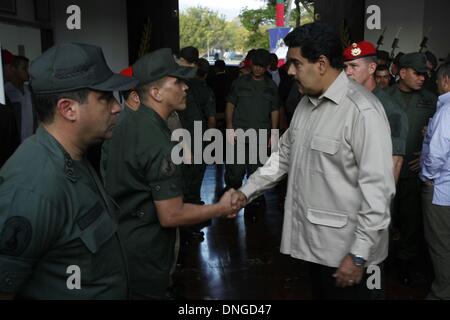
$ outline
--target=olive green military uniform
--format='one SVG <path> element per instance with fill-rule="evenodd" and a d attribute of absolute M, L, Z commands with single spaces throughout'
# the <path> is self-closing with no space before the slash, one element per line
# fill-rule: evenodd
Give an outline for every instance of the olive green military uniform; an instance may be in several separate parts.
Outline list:
<path fill-rule="evenodd" d="M 160 299 L 165 298 L 170 280 L 170 271 L 174 261 L 174 249 L 176 237 L 176 228 L 163 228 L 160 224 L 154 202 L 182 196 L 182 179 L 179 167 L 175 166 L 171 160 L 171 151 L 175 144 L 171 140 L 171 133 L 165 121 L 151 108 L 141 105 L 138 111 L 129 113 L 114 130 L 114 134 L 109 146 L 107 164 L 104 178 L 106 189 L 114 198 L 122 210 L 119 222 L 119 233 L 122 238 L 127 256 L 130 273 L 130 285 L 133 298 L 149 298 Z"/>
<path fill-rule="evenodd" d="M 128 294 L 126 260 L 117 233 L 116 209 L 104 191 L 92 168 L 86 160 L 74 161 L 58 142 L 41 126 L 35 135 L 25 141 L 0 171 L 0 292 L 13 293 L 22 298 L 33 299 L 126 299 Z M 81 289 L 68 289 L 67 282 L 70 275 L 67 271 L 70 266 L 79 266 L 81 273 Z"/>
<path fill-rule="evenodd" d="M 191 136 L 191 145 L 192 161 L 196 156 L 198 159 L 202 159 L 203 148 L 199 150 L 201 153 L 197 155 L 195 154 L 194 143 L 194 138 L 202 139 L 202 136 L 194 137 L 194 125 L 196 121 L 202 123 L 202 134 L 207 130 L 207 120 L 211 117 L 215 117 L 215 98 L 213 92 L 207 85 L 205 81 L 198 79 L 193 79 L 187 82 L 189 88 L 187 95 L 186 109 L 178 113 L 183 127 L 188 130 Z M 200 192 L 206 166 L 203 162 L 200 164 L 185 164 L 183 167 L 183 178 L 184 184 L 183 188 L 184 194 L 184 201 L 187 203 L 201 204 L 201 199 Z"/>
<path fill-rule="evenodd" d="M 393 155 L 404 156 L 406 152 L 406 142 L 408 135 L 408 119 L 406 114 L 390 96 L 384 91 L 381 88 L 377 87 L 372 93 L 380 100 L 383 106 L 390 124 L 391 135 L 393 150 Z"/>
<path fill-rule="evenodd" d="M 246 130 L 249 129 L 262 129 L 269 130 L 272 128 L 271 117 L 271 112 L 279 110 L 279 102 L 278 91 L 275 83 L 270 79 L 266 77 L 260 81 L 254 80 L 251 73 L 240 77 L 233 82 L 230 93 L 228 97 L 228 102 L 234 105 L 233 122 L 233 128 Z M 258 156 L 258 164 L 249 164 L 249 145 L 247 141 L 245 145 L 246 155 L 246 164 L 237 164 L 236 158 L 234 164 L 226 165 L 225 181 L 227 186 L 237 189 L 242 185 L 242 180 L 247 172 L 248 177 L 262 165 Z M 258 141 L 258 155 L 260 149 L 263 145 L 267 145 L 268 141 Z M 237 155 L 235 151 L 235 159 Z M 237 149 L 237 142 L 235 146 Z"/>
<path fill-rule="evenodd" d="M 409 162 L 419 157 L 413 154 L 421 151 L 423 139 L 422 130 L 424 126 L 427 126 L 429 120 L 434 115 L 437 99 L 435 95 L 425 89 L 415 92 L 411 92 L 407 93 L 400 91 L 397 84 L 387 89 L 387 93 L 396 100 L 399 106 L 404 110 L 408 117 L 409 129 L 408 137 L 406 141 L 406 152 L 398 184 L 394 205 L 394 216 L 400 225 L 400 237 L 398 254 L 398 258 L 402 260 L 411 260 L 416 258 L 418 254 L 420 242 L 422 226 L 421 199 L 421 183 L 417 174 L 409 169 Z"/>

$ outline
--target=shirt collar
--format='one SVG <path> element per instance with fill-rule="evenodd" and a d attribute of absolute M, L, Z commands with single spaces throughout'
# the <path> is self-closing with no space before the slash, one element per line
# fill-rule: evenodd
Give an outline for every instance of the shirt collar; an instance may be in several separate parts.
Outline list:
<path fill-rule="evenodd" d="M 41 126 L 40 125 L 36 131 L 36 137 L 37 141 L 43 145 L 51 154 L 52 158 L 56 160 L 55 163 L 63 170 L 65 175 L 67 179 L 75 183 L 80 177 L 75 170 L 74 161 L 69 154 L 64 148 L 46 129 Z"/>
<path fill-rule="evenodd" d="M 346 94 L 348 86 L 349 80 L 347 76 L 344 71 L 342 71 L 330 86 L 321 96 L 317 98 L 313 97 L 308 97 L 313 105 L 317 106 L 325 98 L 334 102 L 336 106 L 338 106 Z"/>
<path fill-rule="evenodd" d="M 168 127 L 167 122 L 155 111 L 150 107 L 144 106 L 146 105 L 141 104 L 141 105 L 137 111 L 136 112 L 143 114 L 152 118 L 152 120 L 156 122 L 161 127 L 170 131 Z"/>
<path fill-rule="evenodd" d="M 437 109 L 438 109 L 444 105 L 446 104 L 450 104 L 450 92 L 446 92 L 448 93 L 443 94 L 438 97 Z"/>

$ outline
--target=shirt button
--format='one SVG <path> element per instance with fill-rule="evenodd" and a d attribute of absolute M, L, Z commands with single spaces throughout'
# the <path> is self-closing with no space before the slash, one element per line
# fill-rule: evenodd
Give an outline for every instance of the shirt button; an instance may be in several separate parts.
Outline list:
<path fill-rule="evenodd" d="M 140 211 L 139 210 L 138 215 L 140 218 L 144 217 L 145 213 L 144 211 Z"/>
<path fill-rule="evenodd" d="M 162 189 L 161 188 L 158 184 L 156 187 L 155 185 L 155 191 L 158 192 Z"/>

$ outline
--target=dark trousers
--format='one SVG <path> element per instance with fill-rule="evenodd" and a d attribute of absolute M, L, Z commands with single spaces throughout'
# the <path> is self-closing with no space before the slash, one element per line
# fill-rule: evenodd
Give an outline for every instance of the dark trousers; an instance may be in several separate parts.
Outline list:
<path fill-rule="evenodd" d="M 366 269 L 364 269 L 363 277 L 360 283 L 350 287 L 342 288 L 336 286 L 336 280 L 333 276 L 337 269 L 313 263 L 308 263 L 313 299 L 318 300 L 380 300 L 385 298 L 384 291 L 385 286 L 383 265 L 379 265 L 381 271 L 380 274 L 381 280 L 380 278 L 381 288 L 379 289 L 371 289 L 367 286 L 368 278 L 373 275 L 368 273 Z"/>
<path fill-rule="evenodd" d="M 450 300 L 450 206 L 441 206 L 432 204 L 433 194 L 433 187 L 428 186 L 424 186 L 422 192 L 424 219 L 424 228 L 425 238 L 429 248 L 429 251 L 433 266 L 435 277 L 431 287 L 431 291 L 427 297 L 429 299 L 441 299 Z"/>
<path fill-rule="evenodd" d="M 417 178 L 400 178 L 398 183 L 396 195 L 394 201 L 394 210 L 393 215 L 394 225 L 398 227 L 400 231 L 400 236 L 397 255 L 397 258 L 401 260 L 408 261 L 414 260 L 418 258 L 421 244 L 423 244 L 423 225 L 422 212 L 421 189 L 421 181 Z"/>
<path fill-rule="evenodd" d="M 238 147 L 238 143 L 235 143 L 234 148 L 234 163 L 230 164 L 226 164 L 225 179 L 226 186 L 230 188 L 238 189 L 242 186 L 243 178 L 248 177 L 256 171 L 259 167 L 264 166 L 259 156 L 261 146 L 259 146 L 252 151 L 257 152 L 257 154 L 251 154 L 250 145 L 247 143 L 245 143 L 245 149 L 241 144 L 239 149 Z M 238 164 L 238 150 L 245 150 L 245 164 Z M 257 161 L 254 163 L 250 163 L 249 159 L 251 159 L 251 157 L 255 157 Z"/>

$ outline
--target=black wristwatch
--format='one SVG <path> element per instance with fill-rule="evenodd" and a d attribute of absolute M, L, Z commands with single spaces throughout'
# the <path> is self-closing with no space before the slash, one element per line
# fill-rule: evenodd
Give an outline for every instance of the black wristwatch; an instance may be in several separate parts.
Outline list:
<path fill-rule="evenodd" d="M 362 256 L 351 254 L 353 253 L 349 253 L 349 254 L 351 257 L 354 265 L 359 267 L 363 267 L 366 263 L 366 261 Z"/>

